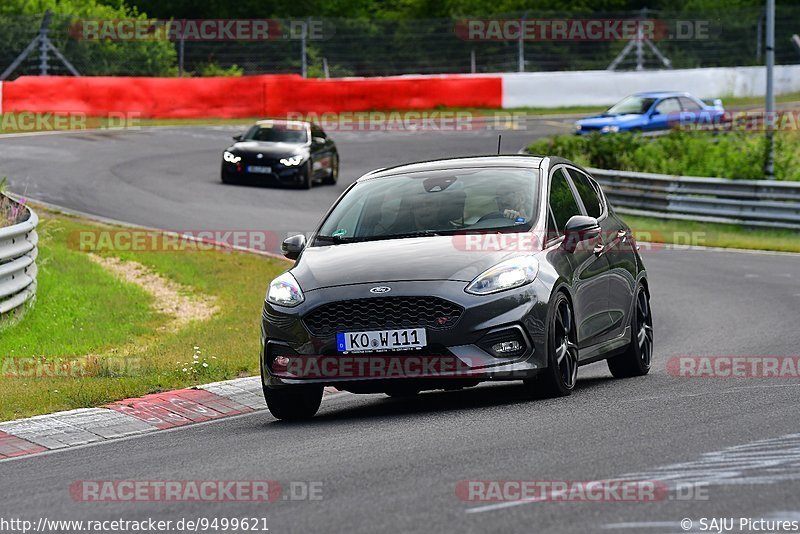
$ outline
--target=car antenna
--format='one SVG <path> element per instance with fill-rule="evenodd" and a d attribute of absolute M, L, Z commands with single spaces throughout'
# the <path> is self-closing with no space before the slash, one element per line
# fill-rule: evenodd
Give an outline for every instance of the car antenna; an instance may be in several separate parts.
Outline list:
<path fill-rule="evenodd" d="M 501 151 L 501 148 L 502 134 L 499 134 L 498 136 L 497 155 L 500 155 Z"/>

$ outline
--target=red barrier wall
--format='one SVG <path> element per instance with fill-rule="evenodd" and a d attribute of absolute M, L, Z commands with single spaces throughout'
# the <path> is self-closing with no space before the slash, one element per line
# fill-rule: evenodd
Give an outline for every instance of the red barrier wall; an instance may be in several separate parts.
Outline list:
<path fill-rule="evenodd" d="M 500 76 L 436 76 L 334 79 L 330 80 L 304 79 L 296 75 L 265 75 L 261 76 L 205 78 L 85 77 L 35 77 L 25 76 L 3 84 L 3 112 L 65 112 L 84 113 L 91 116 L 104 116 L 110 113 L 138 113 L 145 118 L 249 117 L 283 115 L 290 111 L 308 113 L 378 110 L 431 109 L 438 106 L 457 107 L 500 107 L 502 103 L 502 82 Z"/>
<path fill-rule="evenodd" d="M 502 107 L 502 82 L 500 77 L 444 76 L 421 77 L 349 78 L 339 80 L 305 79 L 292 80 L 287 87 L 285 81 L 271 81 L 267 83 L 266 115 L 282 115 L 289 111 L 312 113 L 350 111 L 432 109 L 440 106 L 451 107 Z"/>

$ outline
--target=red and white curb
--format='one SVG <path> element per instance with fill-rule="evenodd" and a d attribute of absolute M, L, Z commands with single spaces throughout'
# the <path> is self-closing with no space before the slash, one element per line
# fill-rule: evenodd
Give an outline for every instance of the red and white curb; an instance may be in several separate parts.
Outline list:
<path fill-rule="evenodd" d="M 101 442 L 259 411 L 266 409 L 259 377 L 250 377 L 202 385 L 192 389 L 182 389 L 118 401 L 99 408 L 84 408 L 0 423 L 0 461 L 55 450 Z M 338 392 L 333 388 L 325 388 L 324 396 Z"/>

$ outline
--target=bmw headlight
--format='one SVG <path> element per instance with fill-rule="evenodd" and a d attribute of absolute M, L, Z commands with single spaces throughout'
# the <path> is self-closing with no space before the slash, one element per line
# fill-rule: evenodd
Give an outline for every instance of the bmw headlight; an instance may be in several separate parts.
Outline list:
<path fill-rule="evenodd" d="M 619 126 L 615 125 L 606 125 L 608 126 L 603 126 L 601 130 L 602 133 L 615 133 L 619 131 Z"/>
<path fill-rule="evenodd" d="M 286 166 L 296 166 L 301 164 L 305 158 L 304 154 L 291 157 L 280 159 L 280 163 Z"/>
<path fill-rule="evenodd" d="M 531 256 L 521 256 L 504 261 L 488 269 L 479 275 L 464 289 L 468 293 L 476 295 L 485 295 L 519 287 L 533 282 L 538 274 L 539 266 L 538 260 Z"/>
<path fill-rule="evenodd" d="M 238 163 L 242 160 L 241 156 L 238 156 L 228 151 L 224 151 L 223 156 L 223 160 L 230 163 Z"/>
<path fill-rule="evenodd" d="M 266 299 L 270 303 L 288 307 L 293 307 L 298 305 L 304 301 L 304 295 L 297 281 L 291 273 L 286 272 L 276 278 L 270 283 L 267 294 Z"/>

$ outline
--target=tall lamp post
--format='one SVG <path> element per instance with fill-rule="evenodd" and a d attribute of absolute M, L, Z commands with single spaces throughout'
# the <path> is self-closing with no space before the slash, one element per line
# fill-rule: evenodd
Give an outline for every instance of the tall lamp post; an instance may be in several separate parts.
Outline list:
<path fill-rule="evenodd" d="M 775 108 L 774 87 L 774 55 L 775 33 L 775 0 L 767 0 L 766 25 L 766 111 L 765 129 L 766 133 L 766 158 L 764 170 L 766 179 L 774 179 L 774 125 L 775 119 L 773 116 Z"/>

